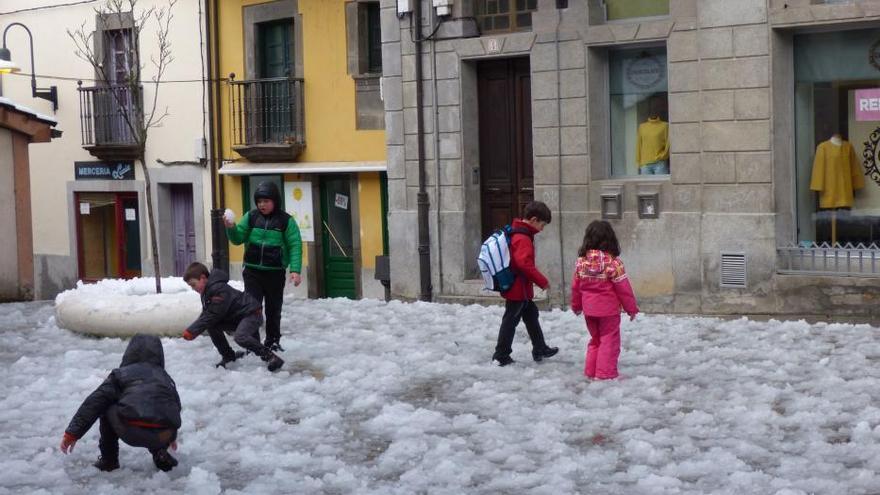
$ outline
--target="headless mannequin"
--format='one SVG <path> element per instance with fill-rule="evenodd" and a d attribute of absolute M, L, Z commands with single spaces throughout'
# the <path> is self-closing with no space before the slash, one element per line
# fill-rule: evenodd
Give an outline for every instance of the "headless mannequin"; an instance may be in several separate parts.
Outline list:
<path fill-rule="evenodd" d="M 638 126 L 636 149 L 636 159 L 640 176 L 645 174 L 652 175 L 659 174 L 664 175 L 669 174 L 668 157 L 669 157 L 668 126 L 661 118 L 658 112 L 651 111 L 647 120 Z"/>
<path fill-rule="evenodd" d="M 831 214 L 831 245 L 837 244 L 837 210 L 842 208 L 847 210 L 852 206 L 854 190 L 864 188 L 864 182 L 861 175 L 855 167 L 859 166 L 855 154 L 850 146 L 839 132 L 835 132 L 828 140 L 821 143 L 816 147 L 816 156 L 813 166 L 813 175 L 810 182 L 810 189 L 819 192 L 819 209 L 827 211 Z M 830 179 L 828 174 L 835 175 L 835 167 L 845 166 L 836 173 L 845 175 Z M 850 155 L 849 159 L 843 157 Z"/>

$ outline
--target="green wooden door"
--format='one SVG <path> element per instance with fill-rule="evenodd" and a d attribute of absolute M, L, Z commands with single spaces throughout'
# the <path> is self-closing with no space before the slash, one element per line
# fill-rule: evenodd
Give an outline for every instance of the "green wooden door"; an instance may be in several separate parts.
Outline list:
<path fill-rule="evenodd" d="M 353 240 L 351 210 L 350 177 L 346 175 L 323 176 L 320 180 L 321 212 L 322 220 L 322 243 L 324 283 L 324 297 L 341 297 L 356 298 L 353 250 Z"/>
<path fill-rule="evenodd" d="M 289 19 L 258 24 L 258 78 L 263 80 L 258 87 L 256 95 L 260 110 L 259 114 L 261 131 L 260 136 L 263 143 L 277 143 L 284 142 L 285 138 L 290 135 L 292 122 L 290 85 L 286 79 L 293 76 L 293 22 Z"/>

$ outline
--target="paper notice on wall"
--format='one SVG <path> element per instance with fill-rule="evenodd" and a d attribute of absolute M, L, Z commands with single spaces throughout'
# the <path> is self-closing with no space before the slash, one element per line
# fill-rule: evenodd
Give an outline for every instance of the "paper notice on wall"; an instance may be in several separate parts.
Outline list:
<path fill-rule="evenodd" d="M 335 206 L 342 209 L 348 209 L 349 197 L 343 194 L 337 193 L 335 196 Z"/>
<path fill-rule="evenodd" d="M 314 218 L 312 204 L 312 186 L 310 181 L 285 181 L 284 186 L 285 200 L 284 202 L 286 211 L 291 215 L 299 228 L 302 241 L 307 242 L 314 242 Z"/>
<path fill-rule="evenodd" d="M 89 215 L 90 213 L 90 203 L 86 202 L 82 202 L 79 204 L 80 214 L 83 215 Z"/>
<path fill-rule="evenodd" d="M 136 221 L 136 210 L 133 208 L 126 208 L 125 211 L 125 220 L 128 221 Z"/>

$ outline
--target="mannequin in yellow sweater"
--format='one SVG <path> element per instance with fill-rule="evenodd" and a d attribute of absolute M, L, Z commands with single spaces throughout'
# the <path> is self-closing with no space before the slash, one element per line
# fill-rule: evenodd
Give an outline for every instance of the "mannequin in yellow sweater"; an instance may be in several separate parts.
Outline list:
<path fill-rule="evenodd" d="M 819 207 L 823 209 L 853 207 L 853 191 L 864 188 L 864 178 L 853 146 L 848 142 L 843 140 L 839 134 L 835 134 L 832 138 L 819 144 L 816 149 L 810 184 L 810 189 L 819 192 Z"/>
<path fill-rule="evenodd" d="M 639 173 L 643 175 L 652 175 L 669 174 L 668 160 L 669 156 L 668 124 L 662 120 L 657 115 L 653 115 L 646 121 L 639 125 L 637 136 L 636 159 L 639 166 Z"/>

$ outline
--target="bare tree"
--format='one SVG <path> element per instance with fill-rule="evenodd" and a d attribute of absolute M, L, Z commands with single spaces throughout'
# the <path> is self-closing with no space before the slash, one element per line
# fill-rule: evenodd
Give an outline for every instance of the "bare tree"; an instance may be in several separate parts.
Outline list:
<path fill-rule="evenodd" d="M 167 6 L 138 9 L 139 0 L 106 0 L 105 4 L 94 9 L 100 22 L 111 23 L 116 26 L 125 26 L 130 18 L 131 28 L 112 41 L 122 48 L 119 54 L 122 64 L 113 59 L 109 64 L 106 54 L 96 49 L 95 31 L 88 29 L 85 22 L 75 31 L 66 31 L 76 46 L 76 56 L 86 61 L 95 69 L 101 83 L 111 86 L 109 93 L 133 144 L 136 148 L 137 159 L 140 163 L 144 177 L 149 229 L 157 293 L 161 293 L 161 278 L 155 218 L 152 202 L 150 173 L 145 158 L 145 152 L 149 129 L 158 126 L 169 114 L 167 105 L 161 112 L 157 110 L 159 87 L 166 69 L 174 60 L 169 34 L 173 16 L 172 12 L 177 0 L 169 0 Z M 156 34 L 157 50 L 150 55 L 150 61 L 155 70 L 150 80 L 154 87 L 151 104 L 147 112 L 143 98 L 142 75 L 144 67 L 139 55 L 140 40 L 144 29 L 152 20 L 157 24 Z"/>

